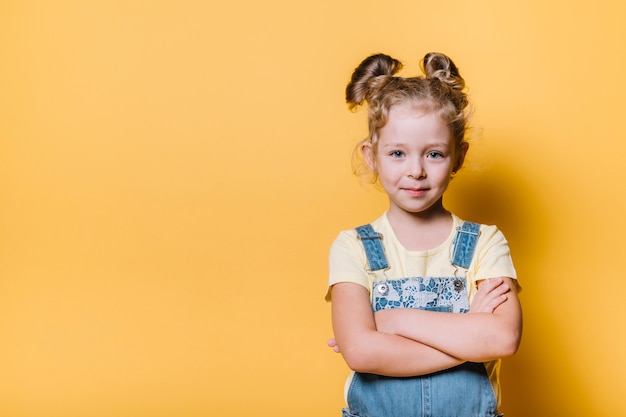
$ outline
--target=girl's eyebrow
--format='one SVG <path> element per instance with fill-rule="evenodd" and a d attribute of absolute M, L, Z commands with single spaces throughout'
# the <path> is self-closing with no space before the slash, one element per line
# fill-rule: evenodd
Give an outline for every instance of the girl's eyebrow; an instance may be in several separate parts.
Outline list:
<path fill-rule="evenodd" d="M 399 142 L 395 142 L 384 144 L 383 146 L 384 148 L 391 147 L 399 147 L 406 146 L 406 144 L 405 142 L 401 142 L 397 141 Z"/>
<path fill-rule="evenodd" d="M 431 142 L 426 146 L 431 147 L 442 147 L 446 148 L 450 145 L 449 144 L 448 142 L 440 141 L 435 141 Z"/>
<path fill-rule="evenodd" d="M 450 145 L 447 141 L 443 141 L 435 140 L 434 141 L 428 142 L 424 144 L 424 147 L 428 148 L 433 147 L 439 147 L 446 148 Z M 382 145 L 382 148 L 397 147 L 404 147 L 409 146 L 406 142 L 396 141 L 397 142 L 387 143 Z"/>

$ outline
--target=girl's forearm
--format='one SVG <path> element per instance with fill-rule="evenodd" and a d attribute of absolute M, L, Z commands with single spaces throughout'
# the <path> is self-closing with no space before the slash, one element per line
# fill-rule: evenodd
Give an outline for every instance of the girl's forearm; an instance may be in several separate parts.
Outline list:
<path fill-rule="evenodd" d="M 359 285 L 351 283 L 338 283 L 333 288 L 332 320 L 336 343 L 348 366 L 355 371 L 390 376 L 416 376 L 450 368 L 464 361 L 419 342 L 394 334 L 383 333 L 377 330 L 367 289 Z"/>
<path fill-rule="evenodd" d="M 507 298 L 492 314 L 484 313 L 476 313 L 460 314 L 435 312 L 412 309 L 396 309 L 379 311 L 375 315 L 376 327 L 379 331 L 401 336 L 425 344 L 452 356 L 475 362 L 486 361 L 512 355 L 517 349 L 521 335 L 521 311 L 516 293 L 512 291 Z"/>
<path fill-rule="evenodd" d="M 346 362 L 351 369 L 360 372 L 395 377 L 405 377 L 423 375 L 451 368 L 466 361 L 457 358 L 426 345 L 401 336 L 382 333 L 375 330 L 364 334 L 357 340 L 353 340 L 354 343 L 341 346 L 340 348 Z"/>

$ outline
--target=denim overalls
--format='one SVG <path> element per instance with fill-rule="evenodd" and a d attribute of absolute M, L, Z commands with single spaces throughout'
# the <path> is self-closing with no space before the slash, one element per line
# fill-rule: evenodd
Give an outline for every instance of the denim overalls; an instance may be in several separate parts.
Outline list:
<path fill-rule="evenodd" d="M 349 387 L 347 398 L 349 408 L 342 411 L 344 417 L 498 417 L 497 400 L 483 363 L 467 362 L 450 369 L 422 376 L 402 378 L 360 373 L 355 373 Z M 400 279 L 375 281 L 372 291 L 372 305 L 374 312 L 389 308 L 411 308 L 456 313 L 468 313 L 469 303 L 465 277 L 410 277 Z M 456 232 L 451 259 L 452 264 L 467 269 L 471 263 L 479 233 L 480 225 L 466 221 Z M 355 228 L 365 250 L 370 272 L 389 268 L 381 240 L 382 236 L 369 225 Z"/>

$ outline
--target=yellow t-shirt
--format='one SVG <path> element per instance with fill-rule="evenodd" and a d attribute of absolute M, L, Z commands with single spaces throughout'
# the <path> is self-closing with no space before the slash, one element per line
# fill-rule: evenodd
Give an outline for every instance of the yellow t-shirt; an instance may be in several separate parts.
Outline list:
<path fill-rule="evenodd" d="M 332 285 L 342 282 L 351 282 L 364 286 L 372 295 L 372 289 L 376 280 L 387 279 L 392 280 L 410 277 L 466 277 L 470 303 L 476 292 L 478 280 L 503 276 L 517 279 L 506 239 L 496 226 L 482 225 L 473 258 L 468 270 L 451 264 L 451 255 L 457 228 L 464 222 L 453 214 L 453 226 L 447 240 L 440 245 L 427 251 L 409 251 L 399 242 L 385 214 L 370 224 L 375 230 L 383 235 L 382 241 L 390 269 L 383 271 L 368 272 L 368 265 L 364 249 L 354 229 L 342 231 L 332 245 L 329 256 L 329 280 L 326 300 L 331 302 L 332 292 Z M 500 360 L 485 363 L 499 405 L 500 401 L 499 373 Z"/>

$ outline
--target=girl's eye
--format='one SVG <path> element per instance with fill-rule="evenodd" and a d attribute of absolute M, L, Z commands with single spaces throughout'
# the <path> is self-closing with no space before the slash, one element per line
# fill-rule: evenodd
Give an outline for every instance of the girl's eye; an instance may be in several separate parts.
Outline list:
<path fill-rule="evenodd" d="M 433 151 L 428 153 L 428 157 L 432 159 L 436 159 L 443 158 L 443 154 L 437 151 Z"/>
<path fill-rule="evenodd" d="M 394 158 L 402 158 L 404 156 L 404 152 L 400 151 L 393 151 L 389 154 Z"/>

